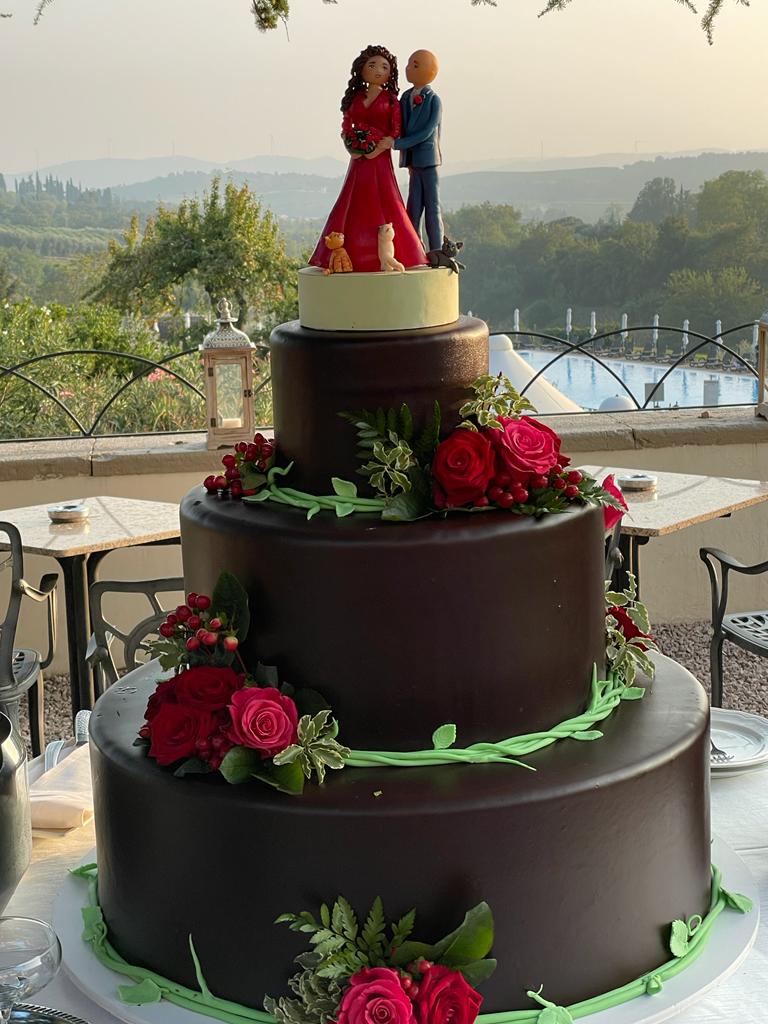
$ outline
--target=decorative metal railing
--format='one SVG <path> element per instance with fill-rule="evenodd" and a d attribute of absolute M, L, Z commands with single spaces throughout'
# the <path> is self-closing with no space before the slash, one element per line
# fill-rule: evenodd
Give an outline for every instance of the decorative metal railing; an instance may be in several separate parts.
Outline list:
<path fill-rule="evenodd" d="M 177 360 L 198 353 L 197 347 L 189 347 L 156 360 L 130 352 L 78 348 L 32 356 L 13 365 L 0 365 L 0 438 L 4 437 L 3 384 L 12 378 L 50 402 L 65 418 L 71 429 L 53 436 L 45 431 L 24 433 L 24 440 L 51 440 L 58 437 L 140 436 L 144 434 L 189 433 L 200 431 L 204 422 L 204 390 L 187 375 L 172 367 Z M 579 355 L 591 359 L 606 372 L 638 411 L 657 403 L 665 382 L 677 370 L 685 364 L 697 369 L 742 371 L 759 380 L 760 372 L 747 356 L 725 340 L 740 332 L 756 336 L 756 322 L 749 322 L 709 336 L 689 329 L 660 325 L 655 317 L 652 325 L 630 326 L 623 322 L 621 327 L 600 333 L 591 331 L 587 337 L 573 341 L 549 333 L 521 330 L 517 323 L 512 328 L 494 327 L 491 334 L 505 334 L 514 340 L 529 339 L 544 349 L 559 349 L 521 388 L 523 395 L 558 362 L 568 356 Z M 188 416 L 189 426 L 176 426 L 169 430 L 119 430 L 108 417 L 117 402 L 158 371 L 193 396 L 195 408 Z M 113 361 L 134 366 L 135 370 L 108 382 L 111 391 L 94 403 L 88 419 L 67 400 L 77 396 L 31 374 L 31 368 L 70 357 L 90 357 L 100 363 Z M 635 395 L 608 360 L 617 358 L 670 364 L 642 401 Z M 253 393 L 267 402 L 271 378 L 265 360 L 263 376 Z M 649 332 L 651 340 L 639 350 L 634 339 Z M 765 353 L 758 359 L 755 342 L 746 347 L 755 351 L 754 362 L 764 367 Z M 701 360 L 700 352 L 713 349 L 719 354 L 713 359 Z M 669 349 L 670 337 L 680 337 L 679 352 Z M 663 355 L 658 353 L 658 340 L 662 335 L 668 350 Z M 39 422 L 47 419 L 43 409 L 29 414 Z"/>

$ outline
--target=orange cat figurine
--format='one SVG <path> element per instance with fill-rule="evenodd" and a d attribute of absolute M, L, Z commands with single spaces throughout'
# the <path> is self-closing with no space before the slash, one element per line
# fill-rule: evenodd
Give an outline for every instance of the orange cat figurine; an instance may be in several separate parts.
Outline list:
<path fill-rule="evenodd" d="M 344 237 L 343 233 L 337 232 L 333 232 L 324 237 L 326 246 L 330 251 L 329 266 L 323 270 L 324 275 L 329 275 L 335 273 L 347 273 L 353 271 L 352 263 L 348 254 L 344 247 Z"/>

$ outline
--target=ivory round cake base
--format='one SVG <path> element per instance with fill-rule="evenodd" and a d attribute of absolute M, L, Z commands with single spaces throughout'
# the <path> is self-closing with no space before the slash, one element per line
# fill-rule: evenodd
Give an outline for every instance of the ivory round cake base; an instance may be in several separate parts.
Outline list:
<path fill-rule="evenodd" d="M 306 267 L 299 271 L 299 318 L 303 327 L 329 331 L 392 331 L 425 329 L 454 323 L 459 318 L 459 275 L 446 268 L 419 267 L 400 272 L 324 274 L 318 267 Z"/>
<path fill-rule="evenodd" d="M 730 891 L 748 896 L 753 902 L 753 911 L 745 915 L 727 912 L 720 915 L 709 941 L 699 958 L 677 976 L 666 981 L 661 993 L 636 998 L 618 1006 L 583 1018 L 591 1024 L 658 1024 L 681 1013 L 701 1000 L 711 989 L 734 973 L 746 958 L 755 941 L 759 925 L 759 889 L 749 869 L 737 854 L 716 836 L 712 845 L 712 858 L 721 870 L 724 883 Z M 56 899 L 52 922 L 62 946 L 62 967 L 75 985 L 95 1004 L 127 1024 L 194 1024 L 194 1020 L 213 1020 L 165 1001 L 137 1006 L 123 1004 L 117 997 L 117 985 L 130 984 L 130 980 L 106 968 L 98 961 L 82 938 L 81 909 L 86 903 L 86 885 L 81 879 L 68 876 Z M 87 864 L 95 859 L 95 850 L 82 861 Z"/>

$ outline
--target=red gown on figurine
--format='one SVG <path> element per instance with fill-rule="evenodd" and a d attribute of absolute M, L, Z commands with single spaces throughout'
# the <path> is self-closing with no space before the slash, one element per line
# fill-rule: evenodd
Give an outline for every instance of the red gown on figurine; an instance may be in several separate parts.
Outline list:
<path fill-rule="evenodd" d="M 331 254 L 325 244 L 325 236 L 333 232 L 342 232 L 345 238 L 344 247 L 349 255 L 354 271 L 381 271 L 378 253 L 378 227 L 389 222 L 393 224 L 395 257 L 406 267 L 425 265 L 427 261 L 422 244 L 407 214 L 393 169 L 391 150 L 386 150 L 370 160 L 364 156 L 351 160 L 341 192 L 330 214 L 320 239 L 310 260 L 311 265 L 326 268 Z M 371 129 L 376 141 L 386 136 L 399 137 L 401 133 L 401 117 L 399 100 L 390 92 L 383 89 L 368 108 L 364 105 L 365 91 L 358 92 L 343 119 L 342 130 L 344 134 L 354 127 Z"/>

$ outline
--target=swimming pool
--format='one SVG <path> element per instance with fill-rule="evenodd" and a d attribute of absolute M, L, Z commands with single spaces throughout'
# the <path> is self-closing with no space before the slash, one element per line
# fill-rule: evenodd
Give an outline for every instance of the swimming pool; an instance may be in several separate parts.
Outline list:
<path fill-rule="evenodd" d="M 757 403 L 758 383 L 756 378 L 749 375 L 690 368 L 684 364 L 674 369 L 664 383 L 664 400 L 659 402 L 659 407 L 693 407 L 707 404 L 728 405 Z M 568 355 L 561 358 L 548 369 L 544 375 L 554 386 L 585 409 L 597 409 L 607 397 L 627 394 L 606 369 L 588 356 Z M 645 400 L 645 383 L 658 381 L 669 369 L 668 365 L 600 357 L 624 383 L 641 406 Z M 517 352 L 537 371 L 545 366 L 556 356 L 557 352 L 522 349 Z M 716 402 L 704 402 L 704 382 L 713 380 L 718 383 Z"/>

